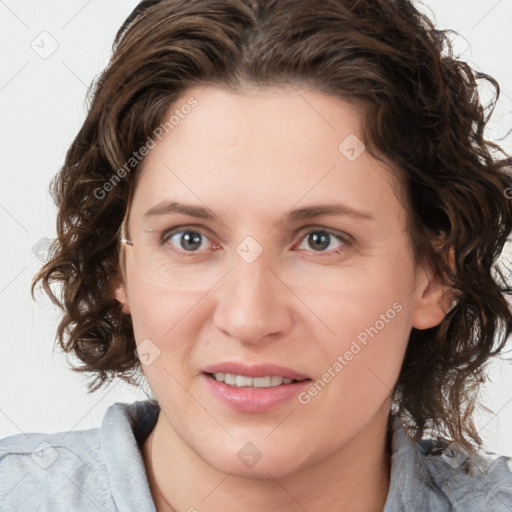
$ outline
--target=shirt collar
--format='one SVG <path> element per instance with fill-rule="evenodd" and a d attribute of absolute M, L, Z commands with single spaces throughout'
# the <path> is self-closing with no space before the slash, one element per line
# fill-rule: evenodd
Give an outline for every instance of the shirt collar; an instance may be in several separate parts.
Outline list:
<path fill-rule="evenodd" d="M 101 425 L 100 434 L 100 441 L 111 485 L 113 497 L 119 512 L 156 512 L 151 493 L 140 448 L 144 440 L 156 424 L 160 408 L 157 403 L 147 400 L 134 402 L 130 404 L 116 403 L 107 409 Z"/>
<path fill-rule="evenodd" d="M 430 508 L 424 508 L 431 498 L 431 477 L 425 461 L 425 453 L 421 445 L 415 442 L 408 437 L 398 417 L 390 414 L 390 426 L 392 438 L 392 444 L 390 484 L 388 494 L 383 512 L 406 512 L 412 510 L 430 510 Z"/>

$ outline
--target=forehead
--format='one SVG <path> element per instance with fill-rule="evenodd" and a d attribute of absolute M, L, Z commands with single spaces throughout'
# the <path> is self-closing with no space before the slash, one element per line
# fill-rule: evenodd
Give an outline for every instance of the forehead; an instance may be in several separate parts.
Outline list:
<path fill-rule="evenodd" d="M 174 125 L 151 150 L 143 163 L 136 197 L 148 207 L 165 198 L 197 203 L 202 201 L 214 210 L 236 209 L 238 216 L 251 216 L 255 211 L 286 210 L 298 203 L 340 201 L 359 210 L 372 210 L 379 215 L 385 212 L 393 216 L 392 222 L 401 222 L 403 215 L 395 194 L 399 181 L 394 171 L 364 150 L 362 131 L 363 113 L 357 107 L 342 100 L 322 93 L 290 86 L 267 89 L 250 89 L 237 92 L 213 86 L 189 89 L 173 105 L 162 122 L 174 116 Z M 192 100 L 196 103 L 194 108 L 181 108 Z"/>
<path fill-rule="evenodd" d="M 254 88 L 238 91 L 212 86 L 190 89 L 178 99 L 170 110 L 171 114 L 185 105 L 190 98 L 195 98 L 197 106 L 181 118 L 168 137 L 169 146 L 174 143 L 174 152 L 189 148 L 195 144 L 199 158 L 205 152 L 243 161 L 249 152 L 275 164 L 283 160 L 287 162 L 306 157 L 317 161 L 325 151 L 336 154 L 340 142 L 346 135 L 353 134 L 361 137 L 362 112 L 355 106 L 339 99 L 316 91 L 299 89 L 295 85 L 270 88 Z"/>

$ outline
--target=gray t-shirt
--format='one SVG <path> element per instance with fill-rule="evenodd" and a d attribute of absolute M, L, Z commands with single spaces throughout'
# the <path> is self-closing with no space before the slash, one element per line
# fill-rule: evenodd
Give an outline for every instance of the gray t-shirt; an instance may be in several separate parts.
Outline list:
<path fill-rule="evenodd" d="M 160 410 L 157 403 L 147 400 L 130 403 L 116 403 L 107 409 L 100 428 L 51 434 L 37 433 L 20 434 L 0 439 L 0 512 L 6 512 L 112 512 L 157 512 L 153 503 L 140 448 L 155 425 Z M 390 487 L 383 512 L 445 512 L 449 511 L 472 512 L 512 512 L 512 458 L 483 452 L 469 457 L 456 445 L 447 446 L 439 440 L 425 439 L 416 444 L 408 437 L 396 417 L 391 417 L 392 450 Z"/>

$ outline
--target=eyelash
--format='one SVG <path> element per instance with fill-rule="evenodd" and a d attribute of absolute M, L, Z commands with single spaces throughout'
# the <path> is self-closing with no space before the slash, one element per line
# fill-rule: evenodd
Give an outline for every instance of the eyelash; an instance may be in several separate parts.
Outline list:
<path fill-rule="evenodd" d="M 305 239 L 310 235 L 316 233 L 328 234 L 346 246 L 335 250 L 327 251 L 324 250 L 318 251 L 311 250 L 311 252 L 321 255 L 328 255 L 333 256 L 338 255 L 345 250 L 345 248 L 351 245 L 351 240 L 349 236 L 340 234 L 325 228 L 316 228 L 307 232 L 302 236 L 301 241 Z M 209 240 L 209 237 L 201 231 L 187 227 L 180 227 L 178 228 L 173 228 L 164 232 L 161 237 L 160 242 L 161 245 L 165 245 L 171 238 L 177 234 L 189 232 L 200 235 Z M 182 254 L 188 257 L 193 257 L 198 255 L 201 251 L 197 250 L 193 251 L 188 251 L 177 249 L 173 245 L 173 250 Z"/>

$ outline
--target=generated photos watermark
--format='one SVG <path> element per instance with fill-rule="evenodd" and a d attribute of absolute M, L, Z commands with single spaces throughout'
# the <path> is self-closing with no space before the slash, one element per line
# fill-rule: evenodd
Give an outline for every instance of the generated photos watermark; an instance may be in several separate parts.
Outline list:
<path fill-rule="evenodd" d="M 179 109 L 175 109 L 173 113 L 165 123 L 162 123 L 153 131 L 152 136 L 148 136 L 145 144 L 138 149 L 138 151 L 134 151 L 122 167 L 113 173 L 110 178 L 105 181 L 102 186 L 94 189 L 93 194 L 95 198 L 100 200 L 105 198 L 109 192 L 113 190 L 117 184 L 131 172 L 149 153 L 156 145 L 155 139 L 162 140 L 163 136 L 175 128 L 192 110 L 198 103 L 194 97 L 190 97 Z"/>
<path fill-rule="evenodd" d="M 353 340 L 349 348 L 342 355 L 338 355 L 337 360 L 324 372 L 320 378 L 310 385 L 306 391 L 299 393 L 297 397 L 299 402 L 303 405 L 309 404 L 313 398 L 317 396 L 354 358 L 358 354 L 368 345 L 369 337 L 372 339 L 379 334 L 391 320 L 395 318 L 396 314 L 402 311 L 403 307 L 399 302 L 395 302 L 392 307 L 388 308 L 372 326 L 366 328 L 357 335 L 357 339 Z"/>

